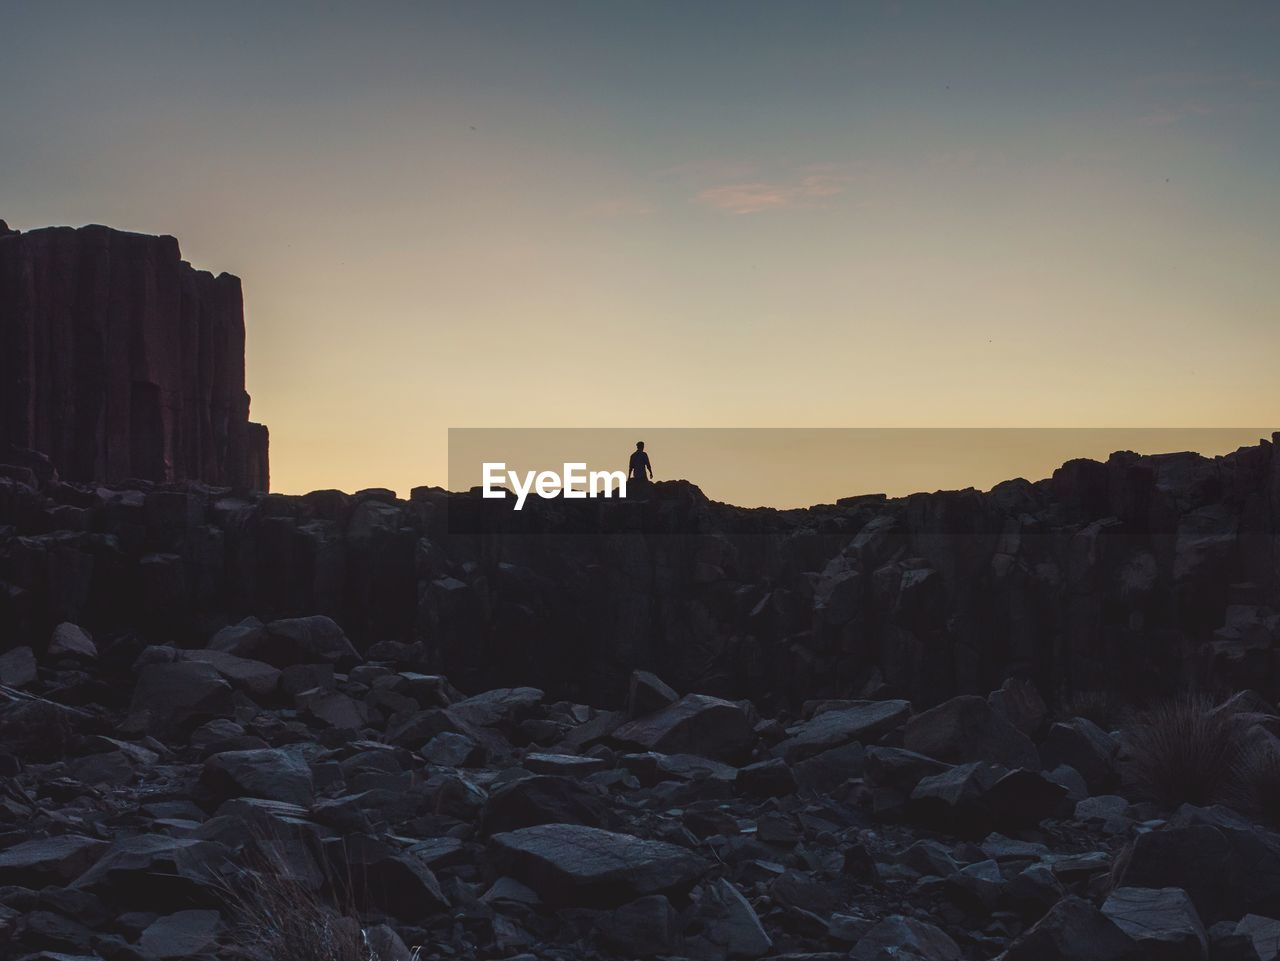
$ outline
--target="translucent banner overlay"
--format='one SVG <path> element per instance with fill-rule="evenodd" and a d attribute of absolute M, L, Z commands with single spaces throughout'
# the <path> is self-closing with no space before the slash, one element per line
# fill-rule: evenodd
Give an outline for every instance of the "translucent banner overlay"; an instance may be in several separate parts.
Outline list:
<path fill-rule="evenodd" d="M 671 503 L 691 498 L 744 508 L 798 509 L 823 505 L 845 508 L 922 493 L 974 489 L 984 492 L 1015 478 L 1035 483 L 1050 478 L 1065 464 L 1082 458 L 1109 464 L 1112 475 L 1133 468 L 1150 479 L 1125 481 L 1139 486 L 1186 482 L 1186 471 L 1213 472 L 1212 459 L 1272 437 L 1272 428 L 450 428 L 448 490 L 473 493 L 472 498 L 451 498 L 449 529 L 459 532 L 488 530 L 543 531 L 547 525 L 532 519 L 550 510 L 552 527 L 568 534 L 635 528 L 680 533 L 688 524 L 675 518 Z M 631 469 L 638 442 L 642 442 L 654 483 L 637 486 Z M 666 516 L 657 527 L 648 522 L 663 503 Z M 1087 484 L 1120 485 L 1098 473 Z M 1050 500 L 1066 496 L 1063 490 L 1040 492 Z M 1211 460 L 1175 455 L 1189 451 Z M 626 498 L 617 489 L 627 476 Z"/>

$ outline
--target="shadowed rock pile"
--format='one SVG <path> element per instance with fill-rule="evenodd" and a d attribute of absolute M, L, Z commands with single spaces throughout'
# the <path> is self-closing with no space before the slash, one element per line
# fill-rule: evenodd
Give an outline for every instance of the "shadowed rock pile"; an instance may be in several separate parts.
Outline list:
<path fill-rule="evenodd" d="M 654 670 L 679 689 L 792 706 L 811 698 L 894 696 L 925 706 L 962 693 L 985 695 L 1010 675 L 1030 678 L 1051 702 L 1081 691 L 1111 690 L 1132 701 L 1189 687 L 1253 688 L 1280 698 L 1275 652 L 1280 636 L 1280 461 L 1275 443 L 1265 441 L 1226 456 L 1114 454 L 1107 462 L 1071 461 L 1042 482 L 1008 481 L 989 492 L 947 491 L 895 499 L 866 497 L 799 511 L 747 510 L 709 501 L 688 482 L 658 483 L 645 503 L 533 501 L 520 516 L 521 529 L 476 530 L 466 522 L 479 497 L 419 487 L 406 502 L 383 490 L 254 496 L 207 485 L 89 484 L 60 480 L 36 454 L 0 469 L 0 646 L 43 648 L 56 624 L 69 622 L 136 647 L 146 642 L 196 646 L 227 623 L 323 614 L 337 621 L 361 653 L 384 641 L 418 645 L 424 664 L 469 690 L 528 684 L 580 701 L 618 705 L 633 669 Z"/>
<path fill-rule="evenodd" d="M 1031 682 L 1012 679 L 987 696 L 960 695 L 924 711 L 901 699 L 814 700 L 771 718 L 748 702 L 676 692 L 650 672 L 634 672 L 625 705 L 614 711 L 554 698 L 528 685 L 465 695 L 425 667 L 415 646 L 383 641 L 360 655 L 334 620 L 317 616 L 224 627 L 199 648 L 105 644 L 73 625 L 59 625 L 40 656 L 22 647 L 0 657 L 0 769 L 0 952 L 6 957 L 127 959 L 333 957 L 407 961 L 416 948 L 425 959 L 758 958 L 854 961 L 1275 959 L 1280 932 L 1280 839 L 1260 822 L 1280 809 L 1144 802 L 1126 780 L 1132 742 L 1084 717 L 1052 714 Z M 1244 693 L 1211 710 L 1230 713 L 1234 731 L 1280 763 L 1280 719 L 1261 695 Z M 263 918 L 297 918 L 286 956 Z M 329 953 L 346 931 L 347 954 Z"/>

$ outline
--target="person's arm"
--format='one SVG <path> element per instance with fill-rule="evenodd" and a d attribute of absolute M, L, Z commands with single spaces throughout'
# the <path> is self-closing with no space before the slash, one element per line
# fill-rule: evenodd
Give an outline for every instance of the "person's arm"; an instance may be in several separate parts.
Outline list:
<path fill-rule="evenodd" d="M 653 473 L 651 462 L 647 453 L 645 455 L 645 466 L 648 472 L 649 479 L 652 479 Z"/>

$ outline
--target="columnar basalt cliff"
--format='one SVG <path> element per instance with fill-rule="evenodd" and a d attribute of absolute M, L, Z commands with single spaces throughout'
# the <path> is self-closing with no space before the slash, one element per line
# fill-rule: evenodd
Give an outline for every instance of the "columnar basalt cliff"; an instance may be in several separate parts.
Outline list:
<path fill-rule="evenodd" d="M 0 444 L 45 453 L 65 480 L 113 482 L 134 478 L 163 483 L 190 479 L 254 490 L 268 489 L 267 429 L 249 421 L 249 396 L 245 390 L 245 333 L 240 279 L 196 270 L 182 259 L 174 237 L 133 234 L 99 226 L 11 231 L 0 223 Z"/>
<path fill-rule="evenodd" d="M 1052 696 L 1108 689 L 1141 699 L 1195 686 L 1252 687 L 1280 697 L 1280 455 L 1272 441 L 1222 456 L 1115 454 L 1106 462 L 1072 461 L 1043 481 L 1010 480 L 990 491 L 943 491 L 896 499 L 860 498 L 800 511 L 746 510 L 710 501 L 688 482 L 659 482 L 646 502 L 533 502 L 519 515 L 521 528 L 480 529 L 468 519 L 483 504 L 479 496 L 419 487 L 406 502 L 384 490 L 248 496 L 197 484 L 110 488 L 0 476 L 0 636 L 37 647 L 56 623 L 69 620 L 106 635 L 196 645 L 223 624 L 319 614 L 334 618 L 363 652 L 386 642 L 415 646 L 423 664 L 470 688 L 531 683 L 560 694 L 617 703 L 633 668 L 657 670 L 680 689 L 785 702 L 890 692 L 922 704 L 992 688 L 1011 675 L 1030 678 Z"/>

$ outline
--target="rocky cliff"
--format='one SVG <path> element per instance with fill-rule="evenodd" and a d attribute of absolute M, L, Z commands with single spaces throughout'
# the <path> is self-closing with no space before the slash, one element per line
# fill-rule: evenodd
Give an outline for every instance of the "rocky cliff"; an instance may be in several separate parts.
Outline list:
<path fill-rule="evenodd" d="M 618 703 L 632 668 L 656 669 L 679 689 L 794 703 L 807 698 L 895 695 L 926 705 L 961 693 L 985 693 L 1010 675 L 1032 679 L 1049 698 L 1109 689 L 1140 698 L 1191 686 L 1251 687 L 1280 696 L 1280 455 L 1272 441 L 1224 456 L 1115 454 L 1106 462 L 1072 461 L 1041 482 L 1009 481 L 990 491 L 943 491 L 897 499 L 863 498 L 797 511 L 745 510 L 709 501 L 691 483 L 658 483 L 648 502 L 537 502 L 520 514 L 523 530 L 479 530 L 465 518 L 480 502 L 476 496 L 420 487 L 406 502 L 383 490 L 249 496 L 199 484 L 112 486 L 43 480 L 21 467 L 0 481 L 0 560 L 0 639 L 39 648 L 58 622 L 72 621 L 136 649 L 149 640 L 199 646 L 219 627 L 242 620 L 326 614 L 338 621 L 363 653 L 408 645 L 424 666 L 446 673 L 465 689 L 526 683 L 600 703 Z"/>
<path fill-rule="evenodd" d="M 245 390 L 245 335 L 240 280 L 196 270 L 182 260 L 176 239 L 123 232 L 100 226 L 11 231 L 0 221 L 0 444 L 46 453 L 62 477 L 77 482 L 114 482 L 132 478 L 164 483 L 192 479 L 260 491 L 268 488 L 267 429 L 249 421 L 249 397 Z"/>

